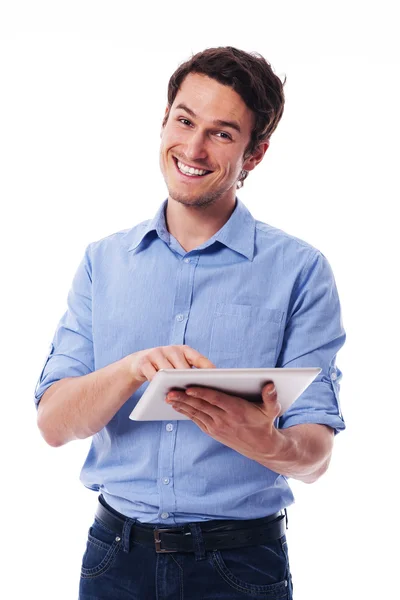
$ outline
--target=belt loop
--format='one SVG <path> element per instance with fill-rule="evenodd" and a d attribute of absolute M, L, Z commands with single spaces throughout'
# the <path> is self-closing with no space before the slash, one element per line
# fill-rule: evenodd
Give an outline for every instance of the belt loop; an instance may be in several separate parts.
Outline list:
<path fill-rule="evenodd" d="M 288 530 L 288 517 L 287 510 L 286 508 L 284 509 L 286 520 L 286 530 Z"/>
<path fill-rule="evenodd" d="M 122 533 L 122 544 L 123 550 L 127 553 L 129 553 L 130 549 L 130 536 L 132 527 L 136 523 L 136 519 L 133 519 L 127 518 L 124 523 Z"/>
<path fill-rule="evenodd" d="M 193 545 L 195 557 L 196 562 L 197 561 L 206 559 L 206 554 L 204 541 L 201 529 L 199 523 L 189 523 L 188 526 L 190 530 L 193 540 Z"/>

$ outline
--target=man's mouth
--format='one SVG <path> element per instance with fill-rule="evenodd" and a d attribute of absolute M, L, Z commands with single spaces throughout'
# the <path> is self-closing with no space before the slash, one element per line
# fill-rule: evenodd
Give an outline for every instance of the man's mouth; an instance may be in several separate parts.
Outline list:
<path fill-rule="evenodd" d="M 212 171 L 191 167 L 182 162 L 175 157 L 173 157 L 175 163 L 179 171 L 183 174 L 192 177 L 203 177 L 208 174 L 212 172 Z"/>

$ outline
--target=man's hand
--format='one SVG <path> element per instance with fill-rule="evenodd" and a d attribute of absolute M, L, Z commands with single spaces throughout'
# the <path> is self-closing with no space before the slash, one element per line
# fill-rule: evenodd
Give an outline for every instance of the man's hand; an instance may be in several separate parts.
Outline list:
<path fill-rule="evenodd" d="M 169 346 L 157 347 L 137 352 L 129 356 L 131 361 L 130 366 L 133 378 L 140 383 L 147 381 L 151 381 L 159 369 L 188 369 L 193 366 L 199 368 L 215 368 L 214 364 L 196 350 L 186 345 L 171 345 Z"/>
<path fill-rule="evenodd" d="M 278 432 L 274 425 L 275 419 L 279 416 L 281 407 L 278 401 L 275 387 L 273 383 L 269 383 L 262 389 L 262 403 L 256 403 L 212 389 L 192 387 L 183 392 L 170 392 L 167 396 L 167 402 L 172 405 L 175 410 L 187 416 L 205 432 L 218 441 L 242 454 L 259 462 L 261 457 L 276 453 L 279 440 Z"/>
<path fill-rule="evenodd" d="M 211 389 L 192 387 L 183 392 L 170 392 L 166 399 L 177 411 L 189 417 L 203 431 L 218 441 L 247 457 L 278 473 L 309 483 L 316 481 L 328 468 L 333 446 L 334 430 L 325 425 L 310 423 L 300 424 L 280 430 L 275 427 L 274 423 L 281 410 L 274 385 L 270 383 L 262 389 L 262 403 L 255 403 Z"/>
<path fill-rule="evenodd" d="M 45 440 L 51 445 L 57 447 L 75 439 L 82 439 L 92 436 L 104 428 L 123 405 L 147 379 L 151 381 L 158 370 L 164 368 L 190 368 L 192 365 L 199 368 L 216 368 L 208 359 L 192 348 L 182 345 L 151 348 L 128 355 L 118 361 L 79 377 L 69 377 L 55 382 L 42 396 L 38 410 L 38 426 Z"/>

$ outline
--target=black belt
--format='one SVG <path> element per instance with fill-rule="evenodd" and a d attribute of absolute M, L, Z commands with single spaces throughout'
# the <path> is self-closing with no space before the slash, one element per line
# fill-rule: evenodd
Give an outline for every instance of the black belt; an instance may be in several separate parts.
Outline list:
<path fill-rule="evenodd" d="M 285 533 L 285 514 L 280 511 L 265 518 L 250 520 L 214 520 L 198 523 L 202 532 L 205 550 L 214 550 L 259 545 L 269 541 L 281 538 Z M 131 529 L 130 540 L 154 548 L 157 553 L 182 552 L 194 552 L 193 541 L 190 529 L 187 524 L 179 526 L 164 528 L 145 526 L 136 522 Z M 100 495 L 96 518 L 118 535 L 122 536 L 123 526 L 128 519 L 107 505 L 104 499 Z"/>

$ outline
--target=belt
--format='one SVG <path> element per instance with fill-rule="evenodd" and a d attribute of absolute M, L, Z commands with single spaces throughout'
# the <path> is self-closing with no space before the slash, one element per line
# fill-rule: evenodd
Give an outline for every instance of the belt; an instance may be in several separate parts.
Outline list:
<path fill-rule="evenodd" d="M 285 533 L 285 518 L 286 514 L 281 511 L 264 518 L 251 520 L 214 520 L 197 523 L 201 529 L 205 551 L 259 545 L 269 541 L 281 538 Z M 157 553 L 185 552 L 195 552 L 192 534 L 188 524 L 174 527 L 163 528 L 147 526 L 136 522 L 132 526 L 130 534 L 130 541 L 139 543 L 154 548 Z M 128 519 L 107 505 L 101 495 L 95 517 L 118 535 L 122 536 L 124 524 Z"/>

